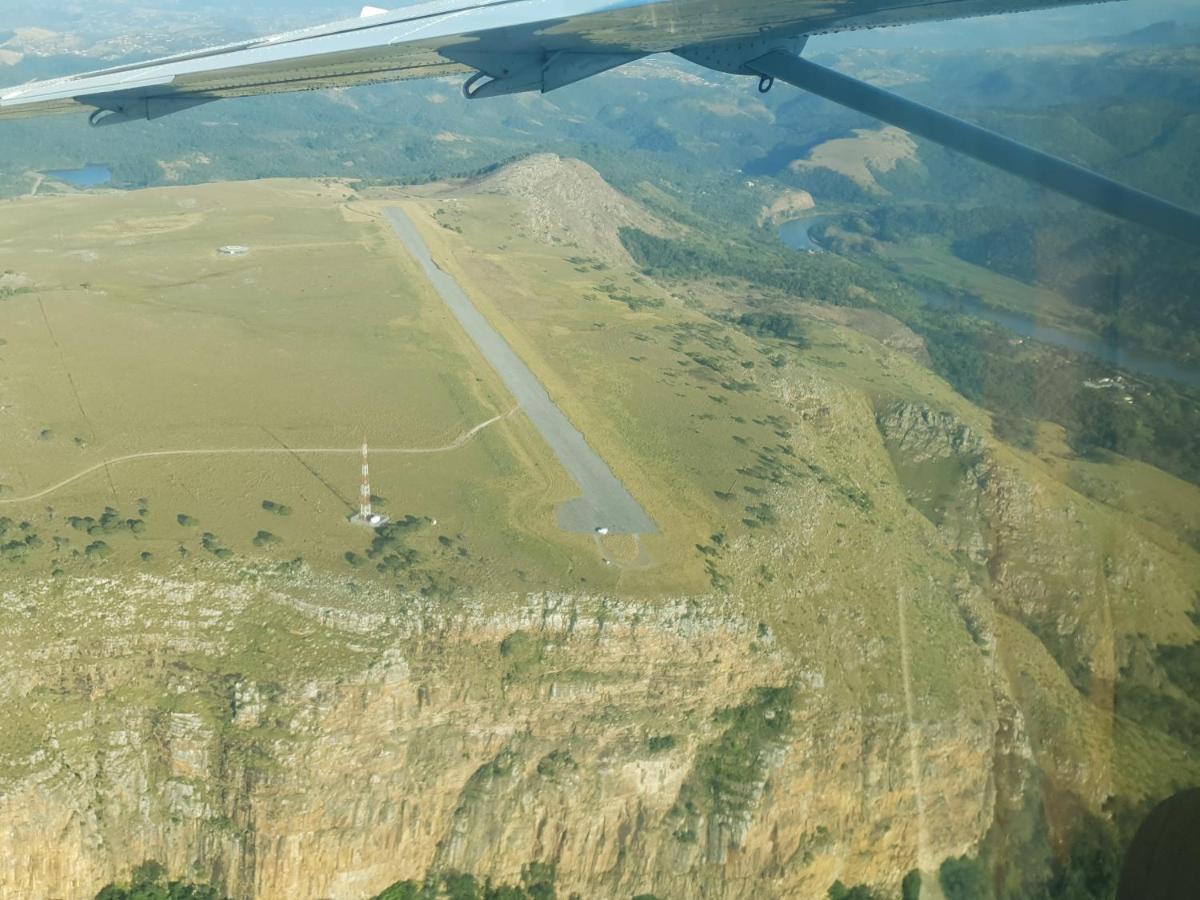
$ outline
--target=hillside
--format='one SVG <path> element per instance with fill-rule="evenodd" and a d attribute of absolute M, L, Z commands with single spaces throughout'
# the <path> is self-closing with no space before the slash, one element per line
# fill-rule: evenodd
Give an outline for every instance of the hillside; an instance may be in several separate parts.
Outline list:
<path fill-rule="evenodd" d="M 504 166 L 478 180 L 471 181 L 463 186 L 465 194 L 493 194 L 512 199 L 523 214 L 518 226 L 546 244 L 571 245 L 605 260 L 628 264 L 632 262 L 620 238 L 621 228 L 634 228 L 656 234 L 665 234 L 668 227 L 638 204 L 612 188 L 594 168 L 577 160 L 563 158 L 553 154 L 538 154 Z"/>
<path fill-rule="evenodd" d="M 725 276 L 687 279 L 639 270 L 610 255 L 611 219 L 638 229 L 658 223 L 581 162 L 541 156 L 470 184 L 358 191 L 342 181 L 289 181 L 12 200 L 2 214 L 23 226 L 4 247 L 22 281 L 0 305 L 4 440 L 3 671 L 0 815 L 0 897 L 87 896 L 147 860 L 237 898 L 368 897 L 401 880 L 457 871 L 516 885 L 531 862 L 547 864 L 562 897 L 822 895 L 836 880 L 893 894 L 913 868 L 932 883 L 947 859 L 995 873 L 1007 896 L 1035 896 L 1093 864 L 1053 855 L 1050 848 L 1094 838 L 1111 855 L 1139 808 L 1200 775 L 1192 687 L 1200 568 L 1194 488 L 1140 463 L 1080 459 L 1044 424 L 1031 451 L 998 437 L 992 418 L 931 372 L 919 338 L 884 313 L 841 309 L 890 290 L 888 281 L 850 260 L 793 253 L 788 263 L 814 290 L 807 297 Z M 512 405 L 381 221 L 381 207 L 396 202 L 415 219 L 441 269 L 454 276 L 661 526 L 639 546 L 601 539 L 558 532 L 552 512 L 568 488 L 558 466 L 519 415 L 449 452 L 381 460 L 376 478 L 397 525 L 371 540 L 345 523 L 342 507 L 357 487 L 356 445 L 364 422 L 382 447 L 437 448 Z M 262 447 L 267 433 L 276 447 L 349 447 L 346 459 L 298 449 L 274 459 L 104 461 L 145 449 Z M 73 224 L 53 255 L 37 253 L 67 207 Z M 236 233 L 250 255 L 226 260 L 214 251 Z M 219 353 L 227 368 L 197 379 L 199 361 Z M 34 497 L 87 465 L 95 474 Z M 546 177 L 569 187 L 545 204 Z"/>

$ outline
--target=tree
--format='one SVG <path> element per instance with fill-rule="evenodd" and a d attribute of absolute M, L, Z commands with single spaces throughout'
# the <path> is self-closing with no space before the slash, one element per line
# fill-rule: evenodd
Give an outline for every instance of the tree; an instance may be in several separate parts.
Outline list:
<path fill-rule="evenodd" d="M 939 870 L 939 881 L 947 900 L 987 900 L 991 895 L 986 874 L 979 861 L 965 855 L 958 858 L 948 858 L 942 864 Z"/>
<path fill-rule="evenodd" d="M 921 875 L 919 870 L 913 869 L 907 873 L 902 882 L 901 889 L 901 896 L 902 900 L 919 900 L 921 889 Z"/>
<path fill-rule="evenodd" d="M 372 899 L 375 900 L 421 900 L 428 895 L 421 885 L 411 879 L 391 885 Z"/>
<path fill-rule="evenodd" d="M 133 869 L 132 884 L 135 888 L 140 886 L 157 884 L 165 878 L 167 873 L 165 867 L 155 860 L 147 860 Z"/>
<path fill-rule="evenodd" d="M 858 885 L 848 888 L 839 880 L 831 885 L 827 893 L 829 900 L 882 900 L 881 896 L 866 885 Z"/>
<path fill-rule="evenodd" d="M 110 555 L 111 551 L 108 545 L 103 541 L 96 541 L 85 547 L 85 555 L 90 558 L 97 559 L 102 559 L 106 558 Z"/>

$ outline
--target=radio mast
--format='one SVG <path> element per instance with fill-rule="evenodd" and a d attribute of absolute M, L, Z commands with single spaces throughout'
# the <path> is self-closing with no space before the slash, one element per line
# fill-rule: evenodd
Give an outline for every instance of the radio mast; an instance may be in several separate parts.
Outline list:
<path fill-rule="evenodd" d="M 359 513 L 350 519 L 353 523 L 373 528 L 379 527 L 389 522 L 387 517 L 373 512 L 369 473 L 369 449 L 367 440 L 364 435 L 362 447 L 360 500 Z"/>
<path fill-rule="evenodd" d="M 369 450 L 367 440 L 364 435 L 362 447 L 361 483 L 360 498 L 360 517 L 365 520 L 369 520 L 372 515 L 371 496 L 369 476 Z"/>

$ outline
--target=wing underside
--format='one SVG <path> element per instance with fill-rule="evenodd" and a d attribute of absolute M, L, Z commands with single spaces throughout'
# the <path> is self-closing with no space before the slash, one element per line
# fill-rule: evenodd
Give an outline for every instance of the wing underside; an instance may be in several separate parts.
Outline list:
<path fill-rule="evenodd" d="M 270 93 L 322 89 L 455 74 L 476 68 L 455 60 L 540 54 L 593 54 L 624 59 L 701 44 L 772 34 L 795 35 L 1014 11 L 1065 4 L 1068 0 L 659 0 L 492 0 L 485 2 L 438 0 L 373 16 L 96 72 L 25 85 L 0 92 L 0 119 L 84 111 L 129 109 L 131 104 L 158 103 L 158 109 L 184 108 L 210 100 Z"/>

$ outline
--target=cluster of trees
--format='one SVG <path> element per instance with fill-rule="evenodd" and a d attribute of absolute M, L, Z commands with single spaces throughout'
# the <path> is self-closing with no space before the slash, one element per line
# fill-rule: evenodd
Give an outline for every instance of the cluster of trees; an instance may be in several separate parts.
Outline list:
<path fill-rule="evenodd" d="M 1011 822 L 994 826 L 977 855 L 954 857 L 944 860 L 937 873 L 938 884 L 946 900 L 1114 900 L 1123 854 L 1122 843 L 1115 825 L 1106 820 L 1081 811 L 1062 858 L 1049 854 L 1045 846 L 1045 825 L 1037 811 L 1036 822 L 1019 824 L 1016 847 L 1012 842 L 1013 834 L 1001 835 L 997 832 L 1011 827 Z M 890 900 L 891 895 L 865 885 L 849 887 L 837 880 L 827 891 L 828 900 Z M 921 874 L 913 869 L 902 879 L 900 900 L 917 900 L 921 895 Z"/>
<path fill-rule="evenodd" d="M 680 800 L 685 810 L 698 807 L 715 814 L 736 815 L 745 809 L 752 794 L 752 787 L 764 778 L 768 752 L 785 740 L 791 726 L 795 693 L 791 687 L 759 688 L 745 703 L 718 711 L 714 718 L 715 723 L 724 728 L 721 738 L 700 752 L 691 776 L 680 792 Z"/>
<path fill-rule="evenodd" d="M 808 330 L 802 319 L 796 315 L 778 311 L 776 312 L 754 312 L 741 314 L 734 320 L 735 324 L 743 330 L 761 337 L 767 337 L 782 341 L 800 349 L 809 347 Z"/>
<path fill-rule="evenodd" d="M 451 872 L 431 874 L 421 881 L 408 880 L 395 883 L 376 895 L 372 900 L 556 900 L 556 871 L 553 865 L 534 862 L 524 866 L 520 882 L 515 885 L 498 885 L 489 878 L 481 880 L 467 873 Z M 216 888 L 183 880 L 169 880 L 164 866 L 151 859 L 139 865 L 128 882 L 108 884 L 95 895 L 95 900 L 225 900 Z"/>
<path fill-rule="evenodd" d="M 1144 726 L 1172 736 L 1185 746 L 1200 747 L 1200 640 L 1181 645 L 1160 645 L 1149 650 L 1154 666 L 1132 666 L 1122 672 L 1116 686 L 1116 701 L 1118 712 Z M 1192 617 L 1200 622 L 1200 613 Z"/>
<path fill-rule="evenodd" d="M 223 546 L 219 538 L 214 534 L 210 532 L 205 532 L 201 537 L 202 546 L 205 550 L 211 553 L 219 559 L 224 560 L 231 559 L 235 553 L 227 547 Z"/>
<path fill-rule="evenodd" d="M 181 880 L 168 880 L 165 868 L 158 862 L 149 860 L 136 867 L 129 882 L 120 884 L 112 883 L 101 889 L 95 896 L 95 900 L 223 900 L 223 896 L 213 887 Z"/>
<path fill-rule="evenodd" d="M 497 885 L 489 878 L 481 880 L 467 873 L 452 872 L 431 874 L 421 881 L 407 880 L 392 885 L 374 897 L 373 900 L 556 900 L 556 871 L 553 865 L 534 862 L 524 866 L 520 883 L 516 885 Z"/>
<path fill-rule="evenodd" d="M 26 521 L 18 523 L 7 517 L 0 517 L 0 559 L 13 563 L 22 563 L 30 551 L 35 550 L 42 546 L 44 542 L 38 534 L 32 530 L 32 524 Z"/>
<path fill-rule="evenodd" d="M 68 524 L 73 528 L 92 536 L 105 535 L 127 531 L 137 534 L 144 532 L 146 528 L 146 524 L 143 518 L 125 518 L 117 509 L 107 506 L 99 518 L 88 516 L 71 516 L 67 518 Z"/>
<path fill-rule="evenodd" d="M 827 900 L 890 900 L 886 895 L 865 885 L 847 886 L 838 880 L 831 885 L 827 892 Z M 907 873 L 901 884 L 901 900 L 916 900 L 920 897 L 921 883 L 920 871 L 914 869 Z"/>
<path fill-rule="evenodd" d="M 252 542 L 257 547 L 265 547 L 280 544 L 282 539 L 268 531 L 263 530 L 259 530 Z"/>
<path fill-rule="evenodd" d="M 903 291 L 900 284 L 881 270 L 828 254 L 798 254 L 782 245 L 772 232 L 747 231 L 743 236 L 724 230 L 692 234 L 685 238 L 664 238 L 631 228 L 622 228 L 619 236 L 630 255 L 651 276 L 676 280 L 723 279 L 748 283 L 788 295 L 836 305 L 855 305 L 862 302 L 863 293 Z M 909 292 L 906 297 L 915 304 L 915 300 Z"/>

